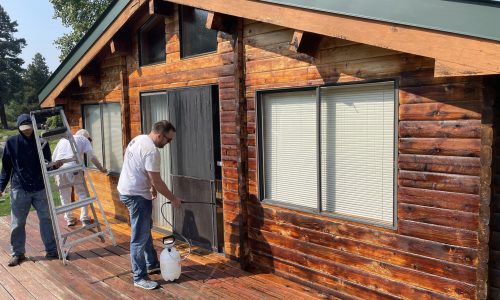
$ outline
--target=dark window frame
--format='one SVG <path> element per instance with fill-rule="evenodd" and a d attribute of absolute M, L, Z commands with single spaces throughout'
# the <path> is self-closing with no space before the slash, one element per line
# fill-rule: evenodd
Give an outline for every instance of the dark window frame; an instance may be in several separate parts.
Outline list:
<path fill-rule="evenodd" d="M 258 192 L 258 201 L 276 206 L 308 213 L 375 226 L 395 230 L 397 229 L 398 203 L 397 192 L 398 188 L 397 183 L 398 171 L 397 167 L 398 151 L 398 129 L 399 119 L 398 115 L 399 103 L 399 78 L 383 78 L 385 79 L 368 80 L 331 84 L 318 85 L 312 86 L 283 88 L 259 90 L 255 91 L 256 111 L 256 148 Z M 394 181 L 393 206 L 393 220 L 391 224 L 385 222 L 358 216 L 343 215 L 338 213 L 322 211 L 321 158 L 321 96 L 320 89 L 325 87 L 368 84 L 371 83 L 381 83 L 383 82 L 392 82 L 394 90 L 394 108 L 395 112 L 394 117 L 394 158 L 393 162 L 395 166 L 393 171 Z M 289 92 L 312 91 L 310 90 L 316 90 L 316 131 L 317 137 L 316 141 L 317 145 L 317 187 L 318 191 L 317 196 L 317 207 L 313 209 L 306 207 L 287 203 L 282 201 L 265 198 L 265 186 L 263 140 L 263 132 L 264 128 L 263 119 L 263 99 L 266 94 Z"/>
<path fill-rule="evenodd" d="M 152 65 L 165 64 L 166 62 L 166 38 L 165 21 L 165 17 L 159 15 L 155 15 L 147 20 L 137 31 L 138 45 L 139 66 L 141 67 L 154 66 Z M 155 27 L 153 23 L 157 22 L 161 22 L 163 19 L 163 59 L 161 60 L 145 63 L 143 55 L 144 53 L 143 34 L 146 29 L 148 34 Z M 151 28 L 146 28 L 149 26 Z"/>
<path fill-rule="evenodd" d="M 182 59 L 186 59 L 193 58 L 205 55 L 217 53 L 218 44 L 217 39 L 218 32 L 214 30 L 211 30 L 216 32 L 215 41 L 215 50 L 200 53 L 192 54 L 187 55 L 184 53 L 186 49 L 185 48 L 183 22 L 184 18 L 184 10 L 186 9 L 199 10 L 203 10 L 197 8 L 186 6 L 180 6 L 179 9 L 178 13 L 179 19 L 179 30 L 180 52 L 180 58 Z"/>

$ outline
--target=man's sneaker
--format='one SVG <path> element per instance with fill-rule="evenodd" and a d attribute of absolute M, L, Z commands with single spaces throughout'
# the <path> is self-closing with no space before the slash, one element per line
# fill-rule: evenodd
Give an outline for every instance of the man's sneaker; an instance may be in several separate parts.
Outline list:
<path fill-rule="evenodd" d="M 76 220 L 68 220 L 67 222 L 67 226 L 70 227 L 75 225 L 76 224 Z"/>
<path fill-rule="evenodd" d="M 59 259 L 59 256 L 57 252 L 54 252 L 50 253 L 46 253 L 45 257 L 50 260 L 55 259 Z"/>
<path fill-rule="evenodd" d="M 93 224 L 92 220 L 82 220 L 82 227 L 83 227 Z"/>
<path fill-rule="evenodd" d="M 134 286 L 142 288 L 148 290 L 156 289 L 159 286 L 157 282 L 151 280 L 141 279 L 138 281 L 134 282 Z"/>
<path fill-rule="evenodd" d="M 8 266 L 11 267 L 19 265 L 22 261 L 26 260 L 26 258 L 24 254 L 20 254 L 22 255 L 16 255 L 11 258 L 8 263 Z"/>

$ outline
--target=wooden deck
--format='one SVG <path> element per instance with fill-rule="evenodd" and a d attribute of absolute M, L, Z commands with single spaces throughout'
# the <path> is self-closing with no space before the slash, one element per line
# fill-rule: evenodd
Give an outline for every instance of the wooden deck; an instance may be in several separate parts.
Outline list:
<path fill-rule="evenodd" d="M 113 247 L 109 241 L 103 244 L 98 240 L 86 242 L 75 247 L 71 253 L 69 262 L 65 267 L 60 260 L 49 261 L 44 258 L 43 245 L 40 238 L 36 213 L 31 213 L 28 219 L 26 253 L 30 259 L 15 267 L 8 267 L 7 262 L 10 257 L 9 232 L 10 217 L 0 217 L 0 299 L 159 299 L 315 299 L 324 298 L 322 295 L 299 284 L 287 280 L 272 274 L 257 274 L 245 272 L 238 268 L 238 264 L 219 255 L 198 249 L 184 262 L 181 278 L 177 281 L 168 283 L 162 280 L 159 274 L 150 276 L 161 283 L 161 288 L 149 291 L 133 287 L 129 251 L 129 227 L 124 223 L 112 222 L 118 245 Z M 156 245 L 161 252 L 159 240 L 156 238 Z"/>

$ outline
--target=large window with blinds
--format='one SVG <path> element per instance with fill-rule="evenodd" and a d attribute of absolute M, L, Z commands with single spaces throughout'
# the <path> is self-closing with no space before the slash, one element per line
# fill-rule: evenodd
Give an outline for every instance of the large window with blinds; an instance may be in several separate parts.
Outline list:
<path fill-rule="evenodd" d="M 294 208 L 388 226 L 395 225 L 395 176 L 396 106 L 394 81 L 318 87 L 310 89 L 264 92 L 259 95 L 259 182 L 261 199 L 269 202 Z"/>
<path fill-rule="evenodd" d="M 93 153 L 103 165 L 106 168 L 110 171 L 120 173 L 123 161 L 122 144 L 121 112 L 119 103 L 101 103 L 97 104 L 83 105 L 84 127 L 91 135 L 92 139 Z M 89 167 L 94 167 L 90 161 L 86 161 Z"/>

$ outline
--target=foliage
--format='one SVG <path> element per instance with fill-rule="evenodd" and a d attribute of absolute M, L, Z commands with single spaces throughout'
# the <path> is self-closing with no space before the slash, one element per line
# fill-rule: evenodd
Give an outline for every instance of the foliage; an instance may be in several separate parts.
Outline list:
<path fill-rule="evenodd" d="M 38 98 L 38 92 L 43 86 L 50 76 L 50 73 L 44 57 L 40 53 L 36 53 L 31 62 L 28 66 L 25 72 L 23 72 L 22 77 L 23 85 L 19 93 L 18 101 L 9 103 L 7 107 L 7 115 L 9 120 L 16 120 L 17 116 L 23 113 L 28 113 L 33 110 L 39 109 Z"/>
<path fill-rule="evenodd" d="M 48 129 L 53 129 L 62 125 L 62 120 L 60 115 L 56 115 L 48 118 L 47 119 L 45 124 L 48 126 Z"/>
<path fill-rule="evenodd" d="M 64 26 L 71 28 L 71 32 L 64 35 L 56 40 L 55 43 L 61 52 L 59 57 L 61 61 L 66 57 L 83 36 L 95 22 L 108 6 L 111 0 L 48 0 L 54 6 L 54 18 L 60 18 Z"/>
<path fill-rule="evenodd" d="M 8 128 L 6 113 L 5 112 L 5 104 L 11 101 L 15 101 L 19 96 L 18 91 L 22 85 L 22 66 L 24 62 L 19 56 L 26 43 L 24 39 L 14 37 L 14 35 L 17 31 L 17 21 L 11 21 L 9 16 L 2 6 L 0 4 L 0 83 L 0 118 L 3 128 Z"/>

